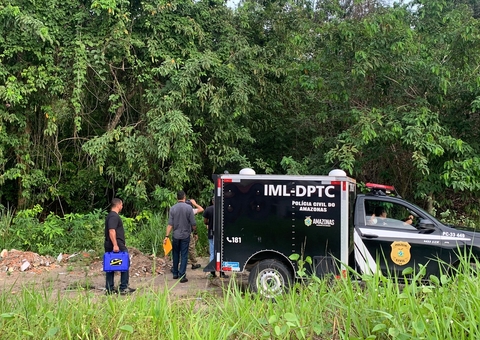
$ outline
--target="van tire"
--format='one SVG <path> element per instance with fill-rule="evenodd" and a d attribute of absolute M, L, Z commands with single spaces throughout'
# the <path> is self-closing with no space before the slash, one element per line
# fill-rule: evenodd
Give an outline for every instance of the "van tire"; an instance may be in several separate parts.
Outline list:
<path fill-rule="evenodd" d="M 259 293 L 266 298 L 273 298 L 287 291 L 292 281 L 292 274 L 282 262 L 271 260 L 263 260 L 259 262 L 251 269 L 248 280 L 250 288 L 255 292 Z"/>

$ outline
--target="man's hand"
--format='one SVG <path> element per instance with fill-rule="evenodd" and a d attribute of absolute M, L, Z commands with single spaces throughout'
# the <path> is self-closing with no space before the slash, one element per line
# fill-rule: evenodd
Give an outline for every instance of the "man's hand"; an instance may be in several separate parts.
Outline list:
<path fill-rule="evenodd" d="M 119 252 L 119 248 L 118 245 L 114 245 L 113 248 L 113 252 L 116 252 L 114 253 Z"/>

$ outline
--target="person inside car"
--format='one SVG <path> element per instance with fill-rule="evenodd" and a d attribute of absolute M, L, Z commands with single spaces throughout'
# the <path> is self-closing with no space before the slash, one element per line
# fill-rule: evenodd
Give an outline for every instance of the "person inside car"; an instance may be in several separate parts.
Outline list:
<path fill-rule="evenodd" d="M 386 219 L 387 215 L 386 211 L 383 207 L 379 206 L 377 208 L 376 206 L 374 213 L 367 222 L 368 225 L 383 226 L 387 225 L 386 224 Z"/>

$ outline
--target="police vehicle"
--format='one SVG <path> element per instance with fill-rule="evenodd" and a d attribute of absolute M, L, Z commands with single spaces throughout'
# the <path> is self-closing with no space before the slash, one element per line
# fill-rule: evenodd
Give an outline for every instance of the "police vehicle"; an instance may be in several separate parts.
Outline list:
<path fill-rule="evenodd" d="M 384 274 L 401 276 L 403 270 L 408 267 L 419 269 L 418 263 L 424 265 L 426 270 L 425 276 L 445 274 L 454 266 L 459 265 L 459 256 L 466 255 L 470 257 L 473 262 L 475 258 L 480 258 L 480 235 L 474 231 L 460 230 L 442 223 L 419 207 L 402 199 L 399 195 L 390 196 L 395 192 L 394 187 L 382 185 L 367 183 L 366 187 L 372 191 L 368 194 L 361 194 L 357 195 L 354 214 L 354 226 L 355 260 L 357 268 L 363 273 L 374 273 L 379 271 Z"/>
<path fill-rule="evenodd" d="M 298 261 L 291 261 L 291 254 L 298 254 L 302 259 L 311 258 L 313 263 L 304 268 L 321 278 L 327 275 L 346 276 L 347 266 L 355 268 L 361 273 L 382 273 L 388 275 L 400 274 L 407 267 L 418 269 L 418 264 L 426 265 L 426 275 L 439 273 L 441 269 L 440 262 L 456 266 L 459 251 L 467 249 L 475 256 L 480 256 L 480 241 L 474 232 L 462 231 L 444 225 L 419 207 L 404 200 L 397 195 L 391 196 L 394 187 L 374 184 L 366 184 L 371 192 L 367 194 L 356 194 L 356 181 L 341 170 L 334 170 L 327 176 L 258 175 L 251 169 L 244 169 L 238 174 L 228 174 L 214 175 L 215 186 L 214 249 L 214 259 L 203 271 L 249 272 L 249 284 L 252 290 L 270 298 L 279 294 L 294 280 L 300 278 Z"/>

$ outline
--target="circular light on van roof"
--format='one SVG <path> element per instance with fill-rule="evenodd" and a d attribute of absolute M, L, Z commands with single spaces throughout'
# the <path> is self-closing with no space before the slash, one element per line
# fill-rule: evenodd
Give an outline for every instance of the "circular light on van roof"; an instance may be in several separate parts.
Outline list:
<path fill-rule="evenodd" d="M 253 169 L 249 168 L 245 168 L 240 170 L 239 174 L 244 175 L 255 175 L 256 173 Z"/>
<path fill-rule="evenodd" d="M 329 172 L 329 176 L 347 176 L 346 172 L 340 169 L 334 169 Z"/>

